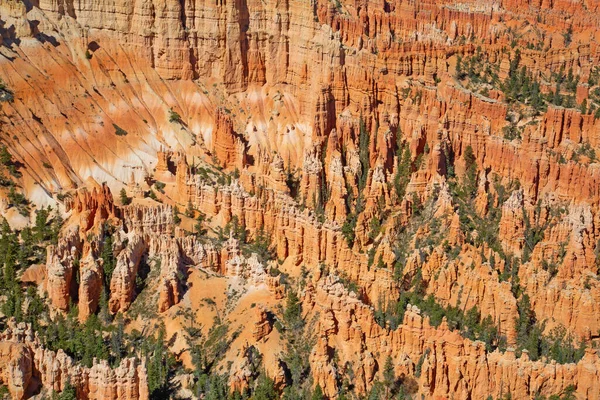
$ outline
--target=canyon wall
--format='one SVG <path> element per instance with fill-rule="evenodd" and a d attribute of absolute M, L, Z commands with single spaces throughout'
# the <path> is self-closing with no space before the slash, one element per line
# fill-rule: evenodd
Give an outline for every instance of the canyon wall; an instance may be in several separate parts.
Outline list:
<path fill-rule="evenodd" d="M 314 379 L 331 399 L 339 388 L 332 378 L 334 349 L 342 362 L 353 361 L 357 391 L 368 392 L 381 374 L 385 356 L 392 355 L 397 376 L 414 379 L 425 397 L 530 397 L 560 393 L 572 382 L 577 398 L 598 398 L 599 279 L 598 274 L 600 173 L 594 152 L 600 151 L 600 121 L 590 107 L 597 100 L 599 1 L 330 1 L 326 0 L 208 1 L 30 1 L 0 0 L 0 78 L 15 99 L 0 104 L 0 139 L 15 160 L 14 186 L 35 206 L 52 205 L 67 217 L 58 242 L 47 249 L 43 287 L 53 312 L 65 312 L 76 301 L 81 322 L 98 311 L 102 289 L 107 291 L 109 313 L 127 312 L 142 290 L 136 281 L 147 267 L 155 272 L 146 289 L 152 293 L 151 303 L 163 318 L 185 299 L 189 273 L 200 270 L 265 286 L 277 302 L 290 290 L 271 269 L 280 268 L 295 278 L 304 270 L 311 282 L 302 299 L 308 316 L 318 315 L 317 343 L 310 360 Z M 436 328 L 415 307 L 409 306 L 398 328 L 385 328 L 376 323 L 372 313 L 409 289 L 416 280 L 439 304 L 467 311 L 474 308 L 493 321 L 509 348 L 488 353 L 481 342 L 466 340 L 444 323 Z M 516 356 L 518 303 L 527 294 L 535 317 L 547 332 L 560 325 L 589 348 L 575 365 Z M 114 371 L 101 362 L 88 370 L 51 351 L 50 360 L 76 382 L 78 392 L 90 398 L 143 398 L 143 367 L 130 360 Z M 0 354 L 9 361 L 1 374 L 15 398 L 25 397 L 31 380 L 37 379 L 44 387 L 62 390 L 65 380 L 40 360 L 40 343 L 5 332 Z M 545 107 L 533 111 L 529 99 L 515 101 L 506 97 L 516 58 L 528 76 L 539 81 Z M 251 241 L 266 232 L 275 258 L 266 262 L 244 253 L 240 238 L 219 236 L 236 221 Z M 458 65 L 474 58 L 497 78 L 480 87 L 457 77 Z M 556 75 L 576 76 L 572 105 L 552 105 Z M 468 177 L 470 156 L 476 167 L 473 197 L 464 205 L 455 188 Z M 262 310 L 252 339 L 261 343 L 273 332 Z M 115 268 L 107 273 L 101 253 L 110 236 Z M 14 226 L 8 189 L 3 186 L 1 212 Z M 345 291 L 334 275 L 358 286 L 354 295 Z M 121 204 L 112 197 L 123 189 L 134 204 Z M 192 208 L 184 222 L 175 223 L 176 209 Z M 195 231 L 198 217 L 206 218 L 206 234 Z M 470 227 L 465 221 L 466 208 L 480 224 Z M 246 378 L 237 377 L 231 387 L 242 388 Z M 285 383 L 279 368 L 275 373 L 280 389 Z"/>

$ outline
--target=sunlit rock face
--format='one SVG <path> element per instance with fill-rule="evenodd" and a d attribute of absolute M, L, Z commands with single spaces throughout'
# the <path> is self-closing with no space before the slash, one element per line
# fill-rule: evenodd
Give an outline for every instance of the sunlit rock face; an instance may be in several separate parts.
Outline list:
<path fill-rule="evenodd" d="M 46 246 L 44 261 L 18 274 L 24 289 L 35 285 L 53 317 L 75 310 L 81 324 L 98 315 L 125 316 L 127 329 L 154 336 L 156 324 L 164 322 L 169 349 L 186 368 L 195 369 L 185 322 L 194 314 L 194 328 L 206 336 L 217 323 L 231 324 L 228 346 L 215 366 L 226 368 L 229 389 L 254 389 L 256 353 L 279 393 L 292 383 L 285 355 L 289 339 L 282 323 L 291 292 L 297 294 L 312 347 L 305 357 L 313 384 L 330 400 L 340 395 L 345 377 L 357 395 L 365 395 L 382 381 L 389 356 L 395 376 L 411 396 L 430 398 L 529 398 L 573 392 L 577 398 L 600 398 L 600 367 L 596 347 L 600 325 L 598 270 L 600 249 L 600 121 L 600 3 L 564 1 L 247 0 L 33 1 L 0 0 L 0 141 L 12 158 L 2 165 L 0 213 L 16 230 L 35 223 L 35 209 L 51 205 L 65 219 L 56 241 Z M 117 366 L 97 359 L 88 369 L 61 350 L 49 350 L 29 325 L 10 322 L 0 337 L 0 381 L 17 400 L 64 389 L 69 381 L 82 399 L 136 399 L 149 397 L 145 358 L 124 358 Z M 527 314 L 547 337 L 562 331 L 573 346 L 586 346 L 571 364 L 524 352 L 522 321 Z M 499 339 L 489 339 L 451 318 L 469 315 L 471 324 L 493 326 Z M 195 376 L 177 377 L 186 395 L 194 396 Z M 16 204 L 15 191 L 29 200 L 30 215 Z"/>

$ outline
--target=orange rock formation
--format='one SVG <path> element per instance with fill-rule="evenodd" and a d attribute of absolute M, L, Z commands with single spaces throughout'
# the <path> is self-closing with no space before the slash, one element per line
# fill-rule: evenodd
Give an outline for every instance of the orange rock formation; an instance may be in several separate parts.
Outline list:
<path fill-rule="evenodd" d="M 351 362 L 357 393 L 367 393 L 381 378 L 386 357 L 391 355 L 396 375 L 416 385 L 416 394 L 429 398 L 531 397 L 561 393 L 571 383 L 578 398 L 598 399 L 600 389 L 599 363 L 595 349 L 599 337 L 600 171 L 596 157 L 600 148 L 600 88 L 598 84 L 600 8 L 598 1 L 369 0 L 261 1 L 155 0 L 143 2 L 73 2 L 0 0 L 0 140 L 14 158 L 13 186 L 37 207 L 53 205 L 66 219 L 57 243 L 47 247 L 45 273 L 33 278 L 37 269 L 22 274 L 21 282 L 41 285 L 54 314 L 64 312 L 76 301 L 81 322 L 98 312 L 102 292 L 107 292 L 109 313 L 127 313 L 140 294 L 136 281 L 147 268 L 155 272 L 145 288 L 160 317 L 170 322 L 191 302 L 189 278 L 200 270 L 205 280 L 224 278 L 232 291 L 251 288 L 261 294 L 243 347 L 239 347 L 229 386 L 247 389 L 252 377 L 247 351 L 257 345 L 273 363 L 268 372 L 281 390 L 289 382 L 272 318 L 293 283 L 302 282 L 304 317 L 316 319 L 315 344 L 310 356 L 312 378 L 330 399 L 340 390 L 336 374 Z M 11 326 L 0 337 L 0 379 L 14 398 L 27 398 L 36 382 L 46 389 L 62 390 L 68 377 L 83 398 L 148 398 L 144 365 L 128 358 L 114 370 L 101 361 L 89 369 L 76 364 L 63 353 L 45 350 L 27 326 Z M 482 321 L 488 316 L 509 345 L 507 351 L 487 351 L 483 342 L 467 340 L 445 322 L 437 327 L 415 306 L 408 306 L 399 327 L 382 327 L 373 313 L 416 285 L 442 306 L 478 310 Z M 518 303 L 526 295 L 546 334 L 559 325 L 589 348 L 577 364 L 561 364 L 544 359 L 533 361 L 518 346 Z M 532 99 L 512 98 L 506 85 L 521 72 L 538 83 L 544 106 L 534 109 Z M 249 243 L 265 235 L 270 239 L 273 260 L 265 260 L 232 232 L 238 228 Z M 2 189 L 0 213 L 16 227 L 14 200 Z M 488 69 L 489 82 L 460 76 L 474 62 Z M 113 244 L 114 269 L 108 272 L 102 255 L 108 234 Z M 466 202 L 457 196 L 468 177 L 474 186 Z M 131 205 L 112 199 L 123 187 L 134 198 Z M 8 89 L 14 98 L 3 102 Z"/>

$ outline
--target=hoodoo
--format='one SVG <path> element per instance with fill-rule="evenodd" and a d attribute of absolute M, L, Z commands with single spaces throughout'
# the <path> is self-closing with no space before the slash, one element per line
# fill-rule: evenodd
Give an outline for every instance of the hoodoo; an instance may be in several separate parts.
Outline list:
<path fill-rule="evenodd" d="M 294 399 L 600 399 L 600 1 L 372 0 L 102 0 L 0 0 L 0 397 L 15 399 L 251 399 L 255 400 Z"/>

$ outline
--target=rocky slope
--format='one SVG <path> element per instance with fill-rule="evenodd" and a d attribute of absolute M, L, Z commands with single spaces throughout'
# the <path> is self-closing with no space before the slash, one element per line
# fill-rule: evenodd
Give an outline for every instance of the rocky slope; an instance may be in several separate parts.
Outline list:
<path fill-rule="evenodd" d="M 148 394 L 145 366 L 133 359 L 124 359 L 119 366 L 113 369 L 105 362 L 95 362 L 92 368 L 88 368 L 78 365 L 62 351 L 55 352 L 45 349 L 41 344 L 34 331 L 29 327 L 23 324 L 17 326 L 11 325 L 0 336 L 2 364 L 0 371 L 3 380 L 7 385 L 13 399 L 28 398 L 39 386 L 59 392 L 69 383 L 76 387 L 77 398 L 96 399 L 148 399 Z"/>
<path fill-rule="evenodd" d="M 291 340 L 283 311 L 292 292 L 299 295 L 304 319 L 313 328 L 307 385 L 334 399 L 350 386 L 357 396 L 375 390 L 383 380 L 387 356 L 407 395 L 437 398 L 535 397 L 572 392 L 578 398 L 599 398 L 597 343 L 600 337 L 598 261 L 600 250 L 600 171 L 596 154 L 600 149 L 600 4 L 596 1 L 352 1 L 348 0 L 282 1 L 40 1 L 0 0 L 0 140 L 12 159 L 2 163 L 0 212 L 15 230 L 35 221 L 35 213 L 18 206 L 15 191 L 24 195 L 34 208 L 52 205 L 65 219 L 55 244 L 48 246 L 44 262 L 21 275 L 24 286 L 34 281 L 54 316 L 76 309 L 81 324 L 102 313 L 126 316 L 129 331 L 152 331 L 150 322 L 165 321 L 169 348 L 185 366 L 197 368 L 192 359 L 197 338 L 181 333 L 189 313 L 203 319 L 199 331 L 207 338 L 226 322 L 238 327 L 214 365 L 230 365 L 229 387 L 237 391 L 255 386 L 257 350 L 279 392 L 296 384 L 285 352 Z M 143 364 L 129 359 L 112 370 L 102 360 L 89 369 L 41 347 L 31 334 L 14 334 L 14 325 L 2 335 L 0 355 L 8 360 L 0 376 L 14 398 L 24 398 L 42 389 L 64 390 L 66 375 L 84 398 L 148 398 Z M 559 359 L 555 343 L 578 348 L 577 359 Z M 545 339 L 528 353 L 529 340 L 537 328 Z M 495 328 L 493 339 L 472 329 Z M 183 388 L 197 387 L 198 376 Z"/>

